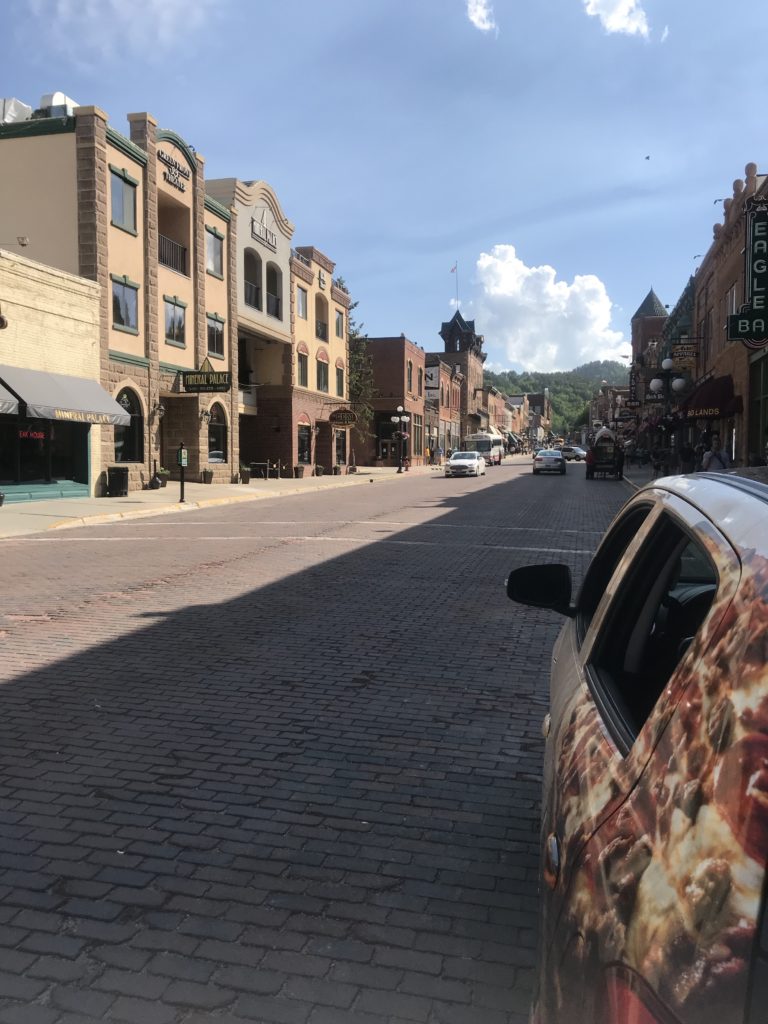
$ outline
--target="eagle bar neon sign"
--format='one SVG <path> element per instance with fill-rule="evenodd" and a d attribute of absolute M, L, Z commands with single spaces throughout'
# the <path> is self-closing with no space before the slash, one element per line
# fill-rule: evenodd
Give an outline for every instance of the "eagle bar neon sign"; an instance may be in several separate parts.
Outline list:
<path fill-rule="evenodd" d="M 745 203 L 746 221 L 746 268 L 745 273 L 747 300 L 740 308 L 738 313 L 728 316 L 728 341 L 740 340 L 749 349 L 762 349 L 768 345 L 768 204 L 765 199 L 751 198 Z"/>

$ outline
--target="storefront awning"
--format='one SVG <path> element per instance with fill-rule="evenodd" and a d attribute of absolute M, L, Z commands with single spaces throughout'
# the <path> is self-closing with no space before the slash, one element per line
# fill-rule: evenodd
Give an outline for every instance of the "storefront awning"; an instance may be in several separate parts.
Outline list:
<path fill-rule="evenodd" d="M 717 419 L 731 416 L 743 412 L 742 397 L 734 395 L 733 380 L 731 375 L 713 377 L 703 382 L 684 403 L 685 415 L 690 419 Z"/>
<path fill-rule="evenodd" d="M 0 407 L 3 394 L 9 392 L 17 403 L 22 402 L 26 405 L 26 416 L 33 418 L 60 420 L 74 422 L 128 426 L 131 417 L 95 380 L 15 367 L 0 365 Z"/>
<path fill-rule="evenodd" d="M 18 401 L 15 396 L 0 384 L 0 414 L 16 414 L 18 411 Z"/>

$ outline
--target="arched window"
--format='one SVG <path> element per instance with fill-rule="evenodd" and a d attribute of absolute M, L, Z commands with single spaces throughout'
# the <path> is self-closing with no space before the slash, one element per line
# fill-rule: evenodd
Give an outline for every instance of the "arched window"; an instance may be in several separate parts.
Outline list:
<path fill-rule="evenodd" d="M 271 262 L 267 264 L 266 272 L 267 314 L 282 320 L 282 273 L 279 267 L 275 264 Z"/>
<path fill-rule="evenodd" d="M 210 410 L 210 417 L 208 429 L 208 463 L 228 463 L 227 422 L 223 407 L 218 403 L 214 403 Z"/>
<path fill-rule="evenodd" d="M 407 364 L 407 391 L 412 394 L 413 391 L 413 363 L 409 360 Z"/>
<path fill-rule="evenodd" d="M 423 394 L 423 390 L 424 372 L 420 366 L 417 373 L 418 387 L 417 393 L 420 398 Z"/>
<path fill-rule="evenodd" d="M 131 416 L 131 423 L 126 426 L 114 426 L 114 461 L 120 463 L 135 462 L 144 463 L 144 421 L 140 402 L 136 393 L 132 389 L 126 388 L 117 395 L 117 403 Z"/>
<path fill-rule="evenodd" d="M 246 249 L 244 256 L 244 301 L 247 306 L 263 311 L 262 292 L 262 259 L 253 249 Z"/>

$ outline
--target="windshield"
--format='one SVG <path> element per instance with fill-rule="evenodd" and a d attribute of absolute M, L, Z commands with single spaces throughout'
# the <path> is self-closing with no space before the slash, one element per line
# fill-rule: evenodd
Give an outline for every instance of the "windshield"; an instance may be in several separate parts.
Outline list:
<path fill-rule="evenodd" d="M 473 450 L 479 452 L 486 452 L 491 450 L 491 441 L 487 439 L 477 439 L 479 440 L 469 441 L 466 442 L 468 450 Z"/>
<path fill-rule="evenodd" d="M 470 461 L 474 460 L 477 456 L 477 452 L 461 452 L 455 453 L 451 456 L 451 461 Z"/>

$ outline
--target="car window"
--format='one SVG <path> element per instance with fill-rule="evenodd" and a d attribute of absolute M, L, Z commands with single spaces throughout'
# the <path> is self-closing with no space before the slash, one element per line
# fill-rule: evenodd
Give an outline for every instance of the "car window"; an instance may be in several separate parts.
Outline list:
<path fill-rule="evenodd" d="M 616 589 L 592 648 L 587 675 L 596 702 L 617 745 L 626 754 L 702 625 L 711 606 L 718 587 L 718 573 L 701 543 L 669 515 L 662 514 L 653 525 Z"/>
<path fill-rule="evenodd" d="M 577 604 L 577 642 L 581 645 L 600 601 L 604 594 L 619 562 L 651 511 L 653 506 L 649 503 L 638 505 L 616 522 L 603 540 L 589 567 L 582 585 Z"/>

